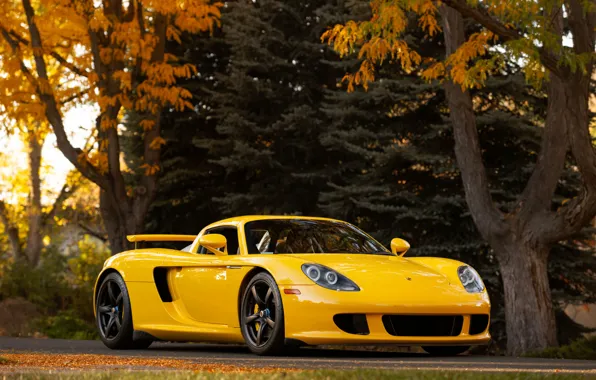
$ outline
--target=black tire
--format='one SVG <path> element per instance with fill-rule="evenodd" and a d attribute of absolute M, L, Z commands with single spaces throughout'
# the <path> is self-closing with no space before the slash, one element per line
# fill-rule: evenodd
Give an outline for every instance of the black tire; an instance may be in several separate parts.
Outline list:
<path fill-rule="evenodd" d="M 285 332 L 283 307 L 280 292 L 273 278 L 267 273 L 261 272 L 253 277 L 248 284 L 244 292 L 241 303 L 240 314 L 241 331 L 247 345 L 252 352 L 259 355 L 277 355 L 285 353 L 284 340 L 285 342 Z"/>
<path fill-rule="evenodd" d="M 112 349 L 140 349 L 147 348 L 153 342 L 150 340 L 143 340 L 135 341 L 133 338 L 133 325 L 130 301 L 126 285 L 121 276 L 117 273 L 110 273 L 103 280 L 98 291 L 96 301 L 96 325 L 100 338 L 106 346 Z"/>
<path fill-rule="evenodd" d="M 455 356 L 463 353 L 469 350 L 470 346 L 423 346 L 422 348 L 431 355 L 436 356 Z"/>

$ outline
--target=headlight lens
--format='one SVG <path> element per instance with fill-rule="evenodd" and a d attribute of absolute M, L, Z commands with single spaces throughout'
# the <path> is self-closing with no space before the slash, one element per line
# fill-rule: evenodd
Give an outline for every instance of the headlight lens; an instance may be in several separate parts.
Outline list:
<path fill-rule="evenodd" d="M 462 284 L 466 290 L 470 293 L 478 293 L 484 291 L 484 284 L 481 278 L 477 272 L 471 267 L 467 265 L 458 267 L 458 275 Z"/>
<path fill-rule="evenodd" d="M 315 283 L 321 286 L 332 290 L 343 291 L 359 291 L 360 289 L 353 281 L 327 267 L 317 264 L 303 264 L 301 268 L 305 275 Z"/>

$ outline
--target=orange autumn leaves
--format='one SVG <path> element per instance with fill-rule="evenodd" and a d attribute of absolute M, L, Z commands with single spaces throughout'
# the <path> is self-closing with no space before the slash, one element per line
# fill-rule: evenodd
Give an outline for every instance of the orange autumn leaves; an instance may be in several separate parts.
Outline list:
<path fill-rule="evenodd" d="M 205 0 L 139 0 L 100 2 L 89 0 L 78 1 L 60 0 L 30 0 L 34 11 L 33 22 L 39 30 L 42 48 L 34 48 L 30 36 L 30 27 L 24 11 L 24 1 L 10 0 L 0 4 L 0 105 L 5 117 L 21 123 L 31 118 L 45 122 L 46 105 L 40 98 L 42 94 L 50 94 L 59 106 L 59 111 L 62 115 L 70 108 L 79 104 L 96 104 L 100 114 L 93 150 L 81 152 L 79 161 L 94 165 L 98 172 L 105 174 L 108 169 L 107 152 L 110 144 L 104 137 L 110 129 L 119 127 L 131 112 L 137 115 L 142 134 L 153 129 L 159 114 L 166 107 L 181 110 L 192 108 L 191 93 L 178 84 L 181 79 L 188 79 L 197 74 L 196 66 L 181 61 L 177 56 L 165 53 L 165 42 L 181 43 L 183 34 L 209 33 L 219 26 L 222 3 Z M 47 68 L 47 79 L 36 74 L 36 56 L 42 56 Z M 146 145 L 153 149 L 159 149 L 166 141 L 157 135 Z M 155 173 L 160 168 L 155 161 L 145 165 L 145 174 Z"/>
<path fill-rule="evenodd" d="M 555 6 L 551 0 L 536 1 L 505 2 L 498 0 L 486 0 L 481 3 L 476 0 L 463 1 L 467 6 L 478 9 L 502 23 L 508 28 L 518 25 L 523 26 L 523 32 L 517 40 L 503 42 L 498 40 L 497 35 L 484 28 L 470 35 L 465 43 L 453 54 L 442 61 L 432 57 L 424 57 L 406 42 L 406 28 L 413 17 L 427 38 L 434 38 L 441 30 L 438 19 L 438 7 L 443 6 L 440 0 L 371 0 L 372 17 L 367 21 L 348 21 L 344 24 L 335 25 L 322 35 L 322 40 L 332 46 L 342 57 L 357 52 L 362 62 L 357 72 L 348 74 L 343 78 L 348 84 L 348 90 L 353 91 L 355 85 L 362 85 L 365 89 L 375 78 L 375 67 L 387 60 L 398 62 L 407 74 L 415 71 L 426 80 L 450 78 L 464 88 L 477 88 L 483 86 L 488 76 L 501 68 L 508 59 L 524 63 L 523 68 L 529 83 L 538 84 L 545 78 L 545 71 L 540 61 L 538 51 L 542 48 L 547 48 L 570 62 L 570 66 L 581 68 L 586 57 L 572 56 L 551 31 L 552 20 L 545 16 L 543 10 Z M 489 55 L 489 49 L 500 43 L 499 48 Z"/>
<path fill-rule="evenodd" d="M 153 358 L 126 356 L 80 354 L 57 354 L 35 353 L 2 353 L 0 357 L 0 369 L 16 369 L 47 370 L 51 369 L 58 370 L 94 370 L 98 369 L 107 370 L 177 370 L 196 371 L 214 373 L 269 373 L 292 372 L 296 370 L 271 367 L 251 367 L 236 365 L 194 362 L 189 360 L 168 358 Z"/>

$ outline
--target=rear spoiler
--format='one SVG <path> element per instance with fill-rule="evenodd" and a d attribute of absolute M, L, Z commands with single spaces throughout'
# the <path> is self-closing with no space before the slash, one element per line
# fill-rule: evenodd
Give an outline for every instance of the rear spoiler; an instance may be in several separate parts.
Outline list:
<path fill-rule="evenodd" d="M 137 247 L 137 243 L 144 241 L 181 241 L 192 242 L 196 239 L 196 235 L 190 235 L 168 234 L 142 234 L 138 235 L 127 235 L 127 241 L 135 243 L 135 250 Z"/>

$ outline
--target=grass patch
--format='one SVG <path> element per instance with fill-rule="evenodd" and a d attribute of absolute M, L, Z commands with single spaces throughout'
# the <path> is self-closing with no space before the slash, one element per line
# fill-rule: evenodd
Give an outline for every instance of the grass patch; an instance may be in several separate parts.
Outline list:
<path fill-rule="evenodd" d="M 530 357 L 550 358 L 567 359 L 596 360 L 596 336 L 577 340 L 567 345 L 556 347 L 552 347 L 539 351 L 529 353 L 529 354 L 524 355 Z"/>
<path fill-rule="evenodd" d="M 423 380 L 445 379 L 454 380 L 527 380 L 550 379 L 584 379 L 585 375 L 556 374 L 508 373 L 465 372 L 445 371 L 403 371 L 366 369 L 368 370 L 325 370 L 294 372 L 285 372 L 262 374 L 250 373 L 251 380 L 325 380 L 333 379 L 354 380 L 374 379 L 379 380 L 400 379 Z M 51 379 L 62 379 L 105 380 L 115 378 L 129 380 L 163 380 L 164 378 L 178 380 L 245 380 L 248 374 L 236 373 L 213 373 L 181 371 L 161 372 L 147 372 L 113 371 L 99 372 L 58 373 L 48 374 L 36 373 L 6 374 L 6 378 L 30 379 L 34 380 Z"/>
<path fill-rule="evenodd" d="M 0 365 L 7 364 L 11 361 L 10 360 L 4 357 L 0 356 Z"/>

